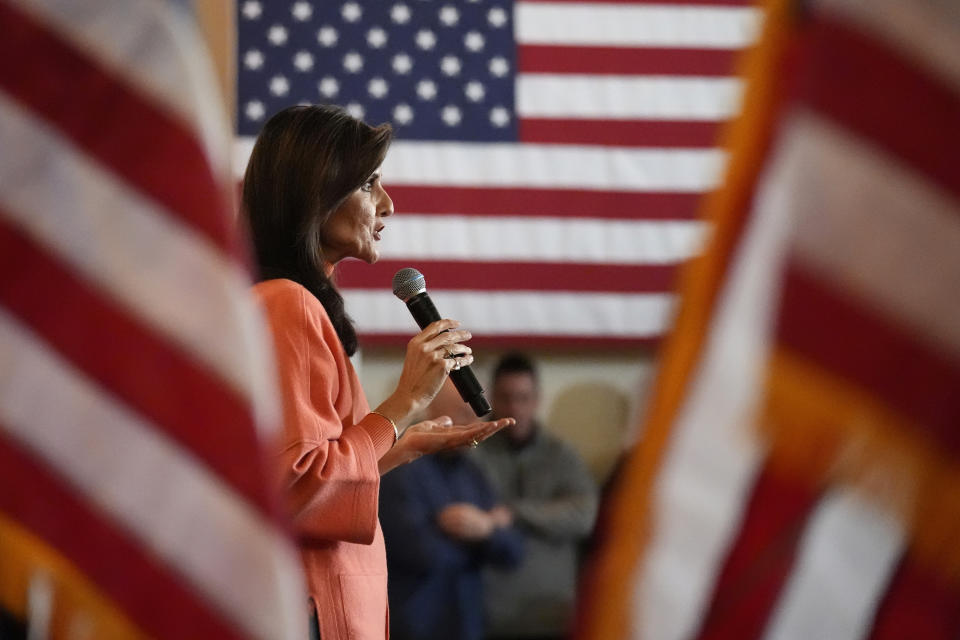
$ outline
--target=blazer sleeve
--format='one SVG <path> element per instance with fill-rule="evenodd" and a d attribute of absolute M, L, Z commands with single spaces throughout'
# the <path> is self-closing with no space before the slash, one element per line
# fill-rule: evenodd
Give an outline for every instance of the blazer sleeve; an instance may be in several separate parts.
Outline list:
<path fill-rule="evenodd" d="M 283 287 L 264 298 L 264 305 L 272 332 L 283 408 L 284 426 L 279 458 L 279 466 L 284 500 L 298 538 L 322 541 L 346 541 L 370 545 L 376 532 L 379 484 L 378 460 L 394 443 L 394 431 L 390 422 L 377 414 L 368 414 L 356 424 L 344 424 L 338 406 L 339 393 L 349 391 L 346 356 L 322 306 L 302 286 Z"/>

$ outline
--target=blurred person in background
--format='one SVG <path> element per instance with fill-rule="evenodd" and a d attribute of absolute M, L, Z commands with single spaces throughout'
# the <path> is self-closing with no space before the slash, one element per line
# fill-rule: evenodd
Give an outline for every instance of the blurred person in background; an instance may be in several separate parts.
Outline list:
<path fill-rule="evenodd" d="M 261 280 L 253 289 L 265 311 L 273 337 L 283 408 L 283 431 L 278 461 L 284 495 L 304 564 L 310 603 L 315 622 L 312 630 L 326 640 L 381 640 L 387 636 L 387 567 L 383 538 L 377 515 L 380 474 L 426 454 L 479 441 L 511 420 L 454 426 L 448 417 L 410 425 L 437 393 L 450 371 L 472 363 L 471 349 L 462 344 L 471 335 L 450 318 L 434 322 L 410 340 L 396 390 L 372 412 L 349 359 L 358 347 L 357 336 L 332 279 L 334 264 L 347 257 L 373 264 L 379 257 L 380 238 L 394 205 L 381 182 L 380 168 L 393 135 L 389 124 L 374 128 L 333 107 L 310 105 L 287 108 L 267 121 L 253 149 L 243 184 L 243 210 L 251 231 Z"/>
<path fill-rule="evenodd" d="M 486 566 L 515 567 L 522 557 L 523 538 L 513 527 L 509 511 L 497 502 L 493 491 L 477 466 L 460 450 L 449 450 L 399 468 L 382 479 L 380 515 L 388 552 L 391 639 L 396 640 L 482 640 L 484 633 L 481 569 Z M 429 408 L 428 415 L 444 415 L 459 423 L 471 420 L 471 408 L 462 401 L 451 382 L 447 382 Z"/>
<path fill-rule="evenodd" d="M 592 532 L 598 505 L 597 485 L 577 452 L 568 445 L 542 428 L 536 418 L 540 399 L 537 372 L 531 360 L 522 354 L 507 354 L 494 369 L 492 404 L 495 416 L 509 415 L 517 419 L 515 424 L 492 437 L 474 452 L 474 457 L 503 500 L 517 528 L 525 535 L 525 556 L 517 569 L 487 569 L 484 578 L 485 609 L 488 622 L 488 638 L 500 639 L 563 638 L 569 633 L 576 594 L 580 546 Z"/>

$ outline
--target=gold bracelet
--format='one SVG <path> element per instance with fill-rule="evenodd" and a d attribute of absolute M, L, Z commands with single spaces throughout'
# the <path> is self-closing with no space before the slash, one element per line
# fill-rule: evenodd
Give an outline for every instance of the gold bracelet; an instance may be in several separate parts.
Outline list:
<path fill-rule="evenodd" d="M 392 419 L 385 415 L 377 411 L 370 411 L 371 414 L 377 415 L 387 420 L 392 426 L 394 430 L 395 435 L 395 439 L 394 444 L 399 440 L 400 434 L 399 430 L 396 424 Z"/>

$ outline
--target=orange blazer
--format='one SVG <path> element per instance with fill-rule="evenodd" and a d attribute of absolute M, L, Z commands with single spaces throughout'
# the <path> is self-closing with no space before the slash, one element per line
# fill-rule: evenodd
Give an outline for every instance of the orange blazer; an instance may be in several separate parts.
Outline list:
<path fill-rule="evenodd" d="M 379 459 L 393 444 L 395 435 L 389 420 L 371 413 L 353 367 L 322 304 L 302 286 L 290 280 L 278 279 L 258 283 L 253 289 L 265 310 L 272 333 L 283 404 L 284 421 L 278 463 L 284 498 L 302 556 L 309 592 L 317 612 L 322 640 L 382 640 L 388 636 L 386 559 L 383 538 L 378 519 Z"/>

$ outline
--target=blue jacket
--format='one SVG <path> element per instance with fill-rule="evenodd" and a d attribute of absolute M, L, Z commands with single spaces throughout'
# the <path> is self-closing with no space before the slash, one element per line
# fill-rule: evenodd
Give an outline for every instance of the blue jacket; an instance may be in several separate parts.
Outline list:
<path fill-rule="evenodd" d="M 441 456 L 430 455 L 387 473 L 381 481 L 379 514 L 387 548 L 391 640 L 480 640 L 484 635 L 482 590 L 480 568 L 485 565 L 514 566 L 521 560 L 523 542 L 519 533 L 511 528 L 497 530 L 488 540 L 477 543 L 460 542 L 444 534 L 435 522 L 437 513 L 444 507 L 454 502 L 468 502 L 484 509 L 491 509 L 497 503 L 491 489 L 477 467 L 462 455 L 454 453 Z"/>

